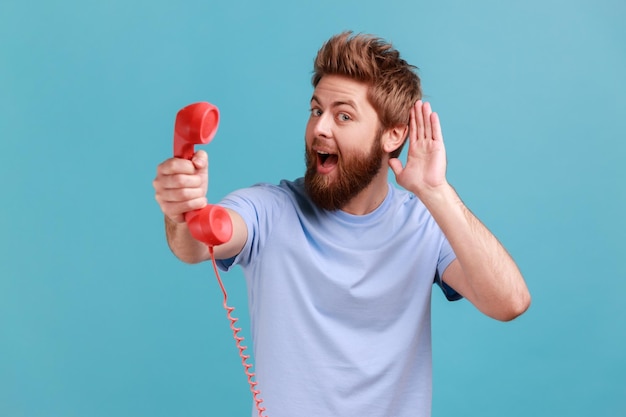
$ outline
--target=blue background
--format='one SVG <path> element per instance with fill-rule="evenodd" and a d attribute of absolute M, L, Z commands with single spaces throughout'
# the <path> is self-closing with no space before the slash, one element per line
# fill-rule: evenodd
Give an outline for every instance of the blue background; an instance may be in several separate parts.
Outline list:
<path fill-rule="evenodd" d="M 151 189 L 157 164 L 171 155 L 174 115 L 183 105 L 202 100 L 217 103 L 222 113 L 220 131 L 208 149 L 211 162 L 210 201 L 252 183 L 294 178 L 303 174 L 303 137 L 311 89 L 309 81 L 315 52 L 328 37 L 346 29 L 377 34 L 393 42 L 407 60 L 419 66 L 425 94 L 441 117 L 449 160 L 448 177 L 465 201 L 510 250 L 525 275 L 533 296 L 533 307 L 517 321 L 503 324 L 484 317 L 465 301 L 448 304 L 438 290 L 434 295 L 434 416 L 626 416 L 625 220 L 626 92 L 626 4 L 621 0 L 435 1 L 260 1 L 2 1 L 0 8 L 0 173 L 2 179 L 0 229 L 0 416 L 249 416 L 251 398 L 222 308 L 219 290 L 209 264 L 187 266 L 171 256 L 163 236 L 162 216 Z M 243 326 L 247 327 L 245 289 L 239 270 L 223 276 Z"/>

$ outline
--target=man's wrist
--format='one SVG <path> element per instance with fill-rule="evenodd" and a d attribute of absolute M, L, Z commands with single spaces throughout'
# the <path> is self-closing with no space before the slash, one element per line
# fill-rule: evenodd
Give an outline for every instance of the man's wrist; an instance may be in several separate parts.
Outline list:
<path fill-rule="evenodd" d="M 455 190 L 448 182 L 446 182 L 436 187 L 425 187 L 416 192 L 415 193 L 420 200 L 429 208 L 432 206 L 437 206 L 453 204 L 460 200 Z"/>

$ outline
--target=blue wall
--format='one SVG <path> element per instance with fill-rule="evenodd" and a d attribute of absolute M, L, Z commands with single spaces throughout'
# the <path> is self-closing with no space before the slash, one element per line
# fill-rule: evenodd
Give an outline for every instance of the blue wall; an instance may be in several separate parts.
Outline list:
<path fill-rule="evenodd" d="M 499 323 L 482 316 L 466 302 L 448 303 L 437 290 L 434 295 L 434 416 L 626 416 L 626 266 L 626 194 L 624 185 L 626 148 L 626 4 L 622 0 L 501 2 L 496 0 L 259 2 L 245 1 L 3 1 L 0 5 L 0 245 L 0 415 L 17 417 L 249 415 L 250 395 L 221 305 L 220 293 L 209 265 L 185 266 L 171 255 L 163 237 L 162 216 L 154 199 L 151 183 L 158 163 L 170 155 L 175 111 L 193 101 L 207 100 L 219 105 L 223 116 L 217 138 L 208 148 L 211 160 L 210 200 L 215 201 L 229 191 L 258 182 L 298 177 L 303 171 L 303 135 L 311 89 L 309 81 L 313 56 L 326 38 L 345 29 L 378 34 L 394 42 L 408 60 L 420 67 L 425 93 L 442 119 L 449 160 L 449 179 L 473 211 L 494 231 L 519 263 L 534 296 L 530 312 L 512 323 Z M 239 270 L 224 276 L 243 326 L 247 326 L 245 290 Z"/>

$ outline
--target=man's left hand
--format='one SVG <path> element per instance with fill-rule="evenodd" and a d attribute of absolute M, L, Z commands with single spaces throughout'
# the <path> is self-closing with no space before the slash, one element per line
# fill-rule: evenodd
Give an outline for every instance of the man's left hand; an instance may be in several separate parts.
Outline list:
<path fill-rule="evenodd" d="M 418 100 L 411 109 L 409 125 L 409 144 L 406 164 L 403 168 L 401 161 L 396 158 L 390 159 L 389 164 L 395 175 L 398 184 L 420 197 L 424 193 L 428 193 L 434 191 L 447 184 L 446 175 L 446 167 L 447 163 L 441 128 L 437 113 L 433 112 L 429 103 Z"/>

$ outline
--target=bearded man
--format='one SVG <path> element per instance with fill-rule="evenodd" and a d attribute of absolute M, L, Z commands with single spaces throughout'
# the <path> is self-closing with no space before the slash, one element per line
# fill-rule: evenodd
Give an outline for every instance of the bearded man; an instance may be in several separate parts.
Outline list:
<path fill-rule="evenodd" d="M 214 258 L 224 271 L 239 264 L 247 281 L 257 381 L 268 416 L 277 417 L 314 416 L 430 417 L 432 373 L 430 304 L 433 282 L 439 286 L 450 301 L 465 297 L 487 316 L 508 322 L 528 309 L 531 297 L 519 269 L 501 244 L 467 208 L 446 179 L 446 158 L 440 122 L 430 105 L 421 101 L 420 81 L 414 67 L 401 58 L 399 52 L 381 38 L 347 32 L 332 37 L 320 49 L 315 60 L 310 114 L 305 133 L 306 176 L 292 181 L 284 180 L 277 184 L 260 184 L 229 194 L 219 204 L 229 212 L 233 225 L 232 240 L 214 248 Z M 208 248 L 191 237 L 182 214 L 205 206 L 208 183 L 206 152 L 198 151 L 191 161 L 172 157 L 159 165 L 154 183 L 157 201 L 165 215 L 167 240 L 173 252 L 184 262 L 195 263 L 211 259 Z M 388 181 L 388 166 L 392 169 L 400 189 Z M 408 140 L 406 164 L 397 159 Z"/>

